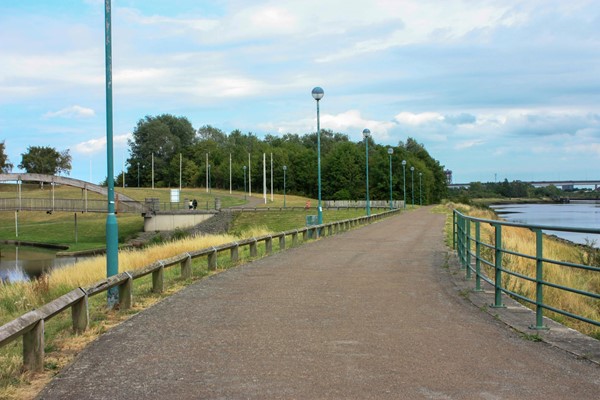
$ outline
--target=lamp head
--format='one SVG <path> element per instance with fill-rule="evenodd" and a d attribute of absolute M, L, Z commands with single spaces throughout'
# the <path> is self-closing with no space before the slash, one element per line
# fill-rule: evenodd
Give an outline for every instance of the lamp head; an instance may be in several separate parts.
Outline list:
<path fill-rule="evenodd" d="M 362 133 L 364 138 L 369 138 L 371 135 L 371 133 L 369 129 L 365 128 Z"/>
<path fill-rule="evenodd" d="M 320 87 L 316 87 L 312 89 L 312 96 L 317 102 L 323 98 L 324 94 L 324 90 Z"/>
<path fill-rule="evenodd" d="M 389 147 L 387 151 L 389 155 L 392 155 L 394 151 L 393 152 L 393 148 Z"/>
<path fill-rule="evenodd" d="M 283 167 L 284 172 L 285 171 L 287 170 L 287 166 L 285 164 Z"/>
<path fill-rule="evenodd" d="M 406 166 L 406 160 L 402 160 L 402 165 L 405 166 Z"/>
<path fill-rule="evenodd" d="M 411 166 L 410 169 L 412 171 L 414 171 L 415 168 L 413 167 L 415 166 Z"/>

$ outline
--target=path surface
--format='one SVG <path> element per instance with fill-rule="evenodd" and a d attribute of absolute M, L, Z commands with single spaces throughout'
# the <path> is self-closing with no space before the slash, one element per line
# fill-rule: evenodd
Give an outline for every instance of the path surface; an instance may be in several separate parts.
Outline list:
<path fill-rule="evenodd" d="M 600 392 L 600 368 L 542 343 L 529 342 L 460 297 L 448 279 L 442 233 L 444 218 L 424 208 L 387 219 L 375 224 L 301 246 L 200 281 L 108 332 L 83 352 L 72 365 L 57 376 L 39 396 L 43 399 L 488 399 L 597 399 Z"/>

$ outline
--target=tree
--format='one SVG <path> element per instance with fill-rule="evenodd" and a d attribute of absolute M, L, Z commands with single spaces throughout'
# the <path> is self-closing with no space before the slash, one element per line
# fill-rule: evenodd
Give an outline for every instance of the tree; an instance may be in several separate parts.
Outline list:
<path fill-rule="evenodd" d="M 183 117 L 177 117 L 168 114 L 164 114 L 155 117 L 147 116 L 139 121 L 133 132 L 133 139 L 129 140 L 130 150 L 129 166 L 126 177 L 127 183 L 131 186 L 137 186 L 137 166 L 140 165 L 140 182 L 142 186 L 149 186 L 152 180 L 152 161 L 154 157 L 154 181 L 157 186 L 166 187 L 179 184 L 179 156 L 180 152 L 187 159 L 193 146 L 196 142 L 196 132 L 187 118 Z M 177 164 L 173 168 L 173 162 Z"/>
<path fill-rule="evenodd" d="M 55 148 L 43 146 L 29 146 L 26 153 L 21 154 L 22 160 L 18 167 L 25 170 L 28 173 L 34 173 L 56 175 L 64 172 L 68 175 L 71 169 L 71 157 L 69 153 L 69 149 L 59 152 Z"/>
<path fill-rule="evenodd" d="M 8 173 L 12 170 L 13 166 L 13 164 L 9 162 L 7 155 L 5 153 L 5 142 L 3 141 L 1 142 L 0 143 L 0 170 L 4 173 Z"/>

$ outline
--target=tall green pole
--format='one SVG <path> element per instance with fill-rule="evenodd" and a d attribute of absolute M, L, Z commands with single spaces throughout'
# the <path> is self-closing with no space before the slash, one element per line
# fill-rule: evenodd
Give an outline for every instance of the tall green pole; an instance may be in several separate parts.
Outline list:
<path fill-rule="evenodd" d="M 320 133 L 320 119 L 319 100 L 317 100 L 317 136 L 318 158 L 318 223 L 320 226 L 323 222 L 322 209 L 322 198 L 321 175 L 321 156 Z"/>
<path fill-rule="evenodd" d="M 368 168 L 369 166 L 369 162 L 368 155 L 369 157 L 368 145 L 370 134 L 370 130 L 368 129 L 364 129 L 363 134 L 365 142 L 366 154 L 366 215 L 369 216 L 371 215 L 370 207 L 369 186 L 369 172 Z"/>
<path fill-rule="evenodd" d="M 420 205 L 422 205 L 422 174 L 423 173 L 419 172 L 419 182 L 420 196 L 419 194 Z"/>
<path fill-rule="evenodd" d="M 412 205 L 413 207 L 415 203 L 414 202 L 414 166 L 411 166 L 410 171 L 411 169 L 411 189 L 412 201 Z"/>
<path fill-rule="evenodd" d="M 284 177 L 284 202 L 283 207 L 285 210 L 286 206 L 286 176 L 287 166 L 284 165 L 283 167 Z"/>
<path fill-rule="evenodd" d="M 402 161 L 403 173 L 403 195 L 404 199 L 403 208 L 406 209 L 406 174 L 405 172 L 406 160 L 404 160 Z"/>
<path fill-rule="evenodd" d="M 315 87 L 312 91 L 312 97 L 316 100 L 317 104 L 317 140 L 318 162 L 318 223 L 320 226 L 323 222 L 322 210 L 321 199 L 321 157 L 320 134 L 320 116 L 319 103 L 320 99 L 324 96 L 324 90 L 320 87 Z"/>
<path fill-rule="evenodd" d="M 393 148 L 389 147 L 391 148 L 388 148 L 389 160 L 389 167 L 390 193 L 390 210 L 394 209 L 392 203 L 393 205 L 392 185 L 392 160 Z"/>
<path fill-rule="evenodd" d="M 106 247 L 107 277 L 118 274 L 118 226 L 115 211 L 113 151 L 113 126 L 112 83 L 112 47 L 111 24 L 111 0 L 105 0 L 105 60 L 106 82 L 106 112 L 107 130 L 106 134 L 107 138 L 107 158 L 108 212 L 106 222 Z M 119 301 L 118 287 L 113 287 L 107 291 L 107 303 L 110 308 L 114 307 Z"/>

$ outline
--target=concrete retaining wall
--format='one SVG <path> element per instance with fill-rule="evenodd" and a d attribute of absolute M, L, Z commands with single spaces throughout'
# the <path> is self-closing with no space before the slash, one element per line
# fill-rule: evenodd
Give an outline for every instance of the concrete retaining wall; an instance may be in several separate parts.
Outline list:
<path fill-rule="evenodd" d="M 148 232 L 151 231 L 171 231 L 180 228 L 187 228 L 192 227 L 214 216 L 216 213 L 196 212 L 184 213 L 160 213 L 154 214 L 146 213 L 144 216 L 144 231 Z"/>

